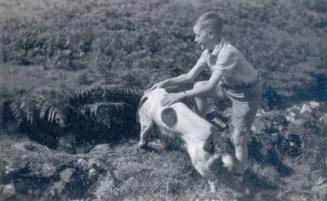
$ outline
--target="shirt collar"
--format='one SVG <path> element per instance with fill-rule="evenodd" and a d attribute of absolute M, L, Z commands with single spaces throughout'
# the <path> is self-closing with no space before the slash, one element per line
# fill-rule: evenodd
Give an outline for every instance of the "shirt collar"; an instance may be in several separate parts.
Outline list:
<path fill-rule="evenodd" d="M 208 51 L 210 55 L 217 55 L 219 51 L 220 51 L 223 46 L 225 41 L 223 40 L 225 39 L 221 39 L 221 41 L 217 44 L 215 46 L 212 52 Z"/>

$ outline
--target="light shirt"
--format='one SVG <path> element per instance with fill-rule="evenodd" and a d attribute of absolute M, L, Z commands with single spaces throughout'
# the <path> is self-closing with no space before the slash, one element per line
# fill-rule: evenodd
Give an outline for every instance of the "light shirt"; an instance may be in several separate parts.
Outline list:
<path fill-rule="evenodd" d="M 222 84 L 230 87 L 243 85 L 252 83 L 256 81 L 258 74 L 257 70 L 246 60 L 242 53 L 241 53 L 233 46 L 225 41 L 223 41 L 216 45 L 213 51 L 210 53 L 208 49 L 203 51 L 196 65 L 201 65 L 210 67 L 211 73 L 215 71 L 220 71 L 223 76 L 221 82 Z"/>

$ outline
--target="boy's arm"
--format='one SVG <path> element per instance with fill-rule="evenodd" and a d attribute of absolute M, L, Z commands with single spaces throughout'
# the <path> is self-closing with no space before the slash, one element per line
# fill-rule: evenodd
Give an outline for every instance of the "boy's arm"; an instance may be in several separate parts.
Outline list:
<path fill-rule="evenodd" d="M 215 87 L 221 79 L 223 77 L 231 73 L 235 68 L 237 64 L 238 60 L 238 54 L 235 48 L 225 48 L 224 49 L 223 48 L 218 56 L 216 64 L 212 67 L 213 71 L 213 72 L 210 78 L 206 84 L 198 88 L 190 90 L 185 92 L 185 96 L 192 96 L 190 97 L 204 95 Z"/>
<path fill-rule="evenodd" d="M 215 70 L 206 84 L 201 86 L 202 87 L 195 88 L 191 90 L 186 91 L 177 93 L 172 93 L 167 95 L 161 102 L 161 103 L 163 106 L 167 106 L 176 102 L 186 97 L 200 96 L 207 93 L 215 87 L 217 87 L 216 86 L 223 76 L 221 72 Z"/>
<path fill-rule="evenodd" d="M 210 91 L 217 86 L 217 85 L 223 76 L 223 74 L 222 73 L 218 71 L 214 71 L 211 76 L 207 83 L 203 85 L 200 87 L 194 88 L 190 90 L 184 92 L 184 96 L 191 97 L 204 95 Z"/>
<path fill-rule="evenodd" d="M 196 63 L 196 64 L 188 73 L 182 74 L 176 77 L 172 78 L 166 80 L 166 86 L 178 84 L 185 84 L 193 82 L 198 75 L 200 74 L 203 69 L 203 65 L 198 63 Z"/>

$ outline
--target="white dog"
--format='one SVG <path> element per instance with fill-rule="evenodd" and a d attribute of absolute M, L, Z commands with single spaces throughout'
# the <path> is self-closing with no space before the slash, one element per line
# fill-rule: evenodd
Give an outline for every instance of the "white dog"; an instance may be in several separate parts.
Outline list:
<path fill-rule="evenodd" d="M 194 112 L 183 103 L 176 103 L 164 108 L 160 102 L 167 93 L 165 89 L 159 88 L 145 93 L 140 102 L 138 114 L 141 127 L 139 146 L 144 147 L 147 143 L 146 136 L 151 130 L 154 125 L 158 126 L 161 130 L 165 130 L 178 136 L 184 141 L 188 153 L 195 168 L 202 176 L 208 180 L 211 192 L 215 192 L 215 185 L 217 180 L 216 176 L 217 171 L 220 171 L 219 166 L 224 167 L 228 170 L 231 171 L 234 165 L 232 156 L 229 154 L 224 154 L 210 151 L 206 148 L 208 140 L 212 139 L 212 135 L 216 132 L 212 125 Z M 215 164 L 221 164 L 218 166 Z"/>

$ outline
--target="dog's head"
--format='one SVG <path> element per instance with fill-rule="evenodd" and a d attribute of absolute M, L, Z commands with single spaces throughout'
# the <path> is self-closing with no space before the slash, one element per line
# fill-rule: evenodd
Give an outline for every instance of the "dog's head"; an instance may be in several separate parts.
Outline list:
<path fill-rule="evenodd" d="M 141 98 L 141 99 L 137 112 L 137 119 L 139 123 L 141 128 L 140 135 L 139 147 L 143 147 L 146 146 L 146 137 L 147 135 L 151 130 L 153 126 L 153 120 L 151 116 L 151 104 L 147 103 L 147 102 L 149 98 L 145 95 Z"/>
<path fill-rule="evenodd" d="M 146 92 L 141 99 L 137 112 L 137 116 L 141 129 L 139 146 L 143 148 L 146 144 L 146 138 L 150 135 L 148 135 L 151 131 L 155 123 L 156 118 L 158 123 L 158 119 L 162 119 L 161 120 L 158 126 L 161 127 L 160 130 L 164 129 L 162 123 L 163 123 L 166 128 L 172 127 L 176 124 L 177 120 L 177 115 L 174 109 L 170 107 L 165 107 L 161 106 L 161 101 L 166 93 L 167 93 L 165 89 L 159 88 L 154 90 Z"/>

